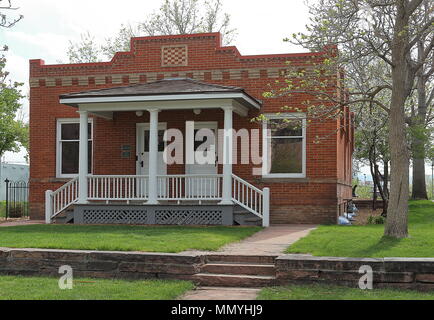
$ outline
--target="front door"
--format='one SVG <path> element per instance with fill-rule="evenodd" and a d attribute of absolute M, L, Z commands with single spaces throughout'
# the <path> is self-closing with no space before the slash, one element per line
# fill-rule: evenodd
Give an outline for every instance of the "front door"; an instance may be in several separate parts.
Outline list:
<path fill-rule="evenodd" d="M 188 181 L 186 190 L 188 190 L 188 194 L 193 197 L 208 199 L 213 199 L 218 197 L 219 183 L 218 179 L 211 177 L 218 174 L 217 156 L 218 150 L 217 142 L 218 122 L 194 122 L 194 137 L 189 137 L 195 141 L 193 141 L 194 151 L 194 161 L 189 164 L 186 164 L 186 174 L 193 176 L 186 181 Z M 208 129 L 214 133 L 214 138 L 208 141 L 207 132 L 205 131 L 200 132 L 201 129 Z M 214 160 L 210 163 L 205 163 L 200 159 L 208 159 L 208 152 L 212 152 Z M 206 144 L 206 148 L 202 147 Z"/>
<path fill-rule="evenodd" d="M 137 124 L 137 175 L 148 176 L 149 174 L 149 146 L 150 128 L 149 124 Z M 159 123 L 158 132 L 158 175 L 167 175 L 167 165 L 164 160 L 164 148 L 165 150 L 164 134 L 167 127 L 166 123 Z M 161 187 L 159 190 L 159 196 L 164 196 L 165 188 Z M 141 187 L 140 190 L 144 190 L 142 193 L 147 196 L 148 194 L 148 188 Z"/>

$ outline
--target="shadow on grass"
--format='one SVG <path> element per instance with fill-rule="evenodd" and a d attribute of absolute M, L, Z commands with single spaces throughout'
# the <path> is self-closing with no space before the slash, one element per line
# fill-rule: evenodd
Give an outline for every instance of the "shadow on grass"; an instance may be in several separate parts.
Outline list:
<path fill-rule="evenodd" d="M 364 256 L 371 256 L 383 251 L 386 252 L 391 249 L 399 245 L 403 239 L 397 239 L 392 237 L 384 236 L 378 241 L 378 242 L 366 248 L 357 251 L 357 255 Z"/>

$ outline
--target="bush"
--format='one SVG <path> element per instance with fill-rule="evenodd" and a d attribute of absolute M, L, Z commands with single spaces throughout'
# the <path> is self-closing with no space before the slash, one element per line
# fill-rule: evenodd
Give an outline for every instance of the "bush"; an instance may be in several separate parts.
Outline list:
<path fill-rule="evenodd" d="M 17 208 L 9 208 L 9 213 L 8 217 L 11 218 L 19 218 L 23 217 L 25 212 L 24 208 L 20 207 L 15 207 Z"/>
<path fill-rule="evenodd" d="M 368 224 L 375 225 L 380 225 L 385 224 L 386 220 L 383 216 L 369 216 L 368 220 Z"/>

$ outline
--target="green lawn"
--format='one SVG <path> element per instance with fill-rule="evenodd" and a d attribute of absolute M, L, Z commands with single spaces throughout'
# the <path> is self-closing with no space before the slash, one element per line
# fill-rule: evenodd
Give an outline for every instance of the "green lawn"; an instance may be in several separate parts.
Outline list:
<path fill-rule="evenodd" d="M 6 214 L 6 202 L 4 201 L 0 201 L 0 218 L 4 218 Z"/>
<path fill-rule="evenodd" d="M 321 226 L 315 230 L 308 236 L 300 240 L 287 249 L 287 253 L 300 253 L 311 254 L 315 256 L 362 257 L 374 257 L 378 258 L 387 257 L 434 257 L 434 203 L 430 201 L 410 201 L 409 226 L 410 238 L 400 240 L 383 237 L 384 225 L 354 226 Z"/>
<path fill-rule="evenodd" d="M 0 247 L 25 248 L 66 249 L 112 251 L 132 251 L 176 253 L 188 250 L 196 250 L 215 251 L 227 244 L 239 241 L 261 230 L 261 227 L 202 227 L 168 226 L 151 227 L 147 226 L 86 226 L 64 225 L 31 225 L 33 226 L 5 227 L 0 228 Z"/>
<path fill-rule="evenodd" d="M 118 280 L 84 279 L 74 279 L 72 290 L 60 290 L 58 284 L 57 278 L 0 276 L 0 300 L 173 300 L 187 291 L 193 289 L 193 283 L 185 281 L 154 280 L 132 281 Z"/>
<path fill-rule="evenodd" d="M 263 289 L 260 293 L 257 299 L 260 300 L 434 300 L 434 292 L 425 293 L 407 290 L 380 289 L 374 290 L 362 290 L 355 288 L 350 288 L 327 285 L 311 285 L 301 286 L 291 285 L 291 286 L 268 288 Z"/>

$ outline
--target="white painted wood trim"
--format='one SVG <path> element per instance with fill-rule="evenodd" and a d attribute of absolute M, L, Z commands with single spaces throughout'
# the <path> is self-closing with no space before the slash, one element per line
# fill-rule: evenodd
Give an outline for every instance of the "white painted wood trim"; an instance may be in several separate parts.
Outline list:
<path fill-rule="evenodd" d="M 78 173 L 76 174 L 61 174 L 61 162 L 62 158 L 61 157 L 62 153 L 61 134 L 61 125 L 64 123 L 73 123 L 80 124 L 80 118 L 58 118 L 56 125 L 56 178 L 73 178 L 78 177 Z M 94 141 L 94 122 L 92 118 L 88 118 L 88 122 L 92 125 L 91 136 L 90 140 L 92 141 L 92 161 L 91 166 L 92 164 L 91 172 L 93 171 L 94 157 L 93 158 L 95 148 Z"/>
<path fill-rule="evenodd" d="M 299 179 L 306 178 L 307 174 L 307 132 L 306 128 L 307 122 L 305 113 L 282 113 L 278 114 L 265 114 L 266 118 L 271 119 L 297 119 L 302 120 L 303 140 L 302 165 L 302 173 L 292 174 L 267 174 L 268 160 L 268 127 L 267 120 L 263 121 L 262 147 L 263 153 L 263 157 L 262 178 L 266 179 L 283 178 L 283 179 L 288 178 Z"/>
<path fill-rule="evenodd" d="M 260 109 L 261 107 L 260 103 L 254 100 L 245 94 L 243 93 L 217 93 L 215 94 L 178 94 L 170 95 L 138 96 L 104 97 L 71 98 L 66 98 L 60 99 L 60 104 L 78 104 L 101 103 L 107 103 L 132 102 L 145 102 L 168 101 L 196 100 L 229 99 L 243 99 L 256 109 Z"/>

